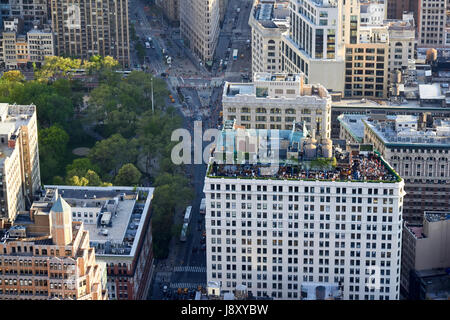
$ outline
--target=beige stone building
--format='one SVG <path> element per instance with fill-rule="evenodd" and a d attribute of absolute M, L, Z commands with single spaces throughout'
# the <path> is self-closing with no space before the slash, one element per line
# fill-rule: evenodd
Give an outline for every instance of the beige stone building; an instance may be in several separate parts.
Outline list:
<path fill-rule="evenodd" d="M 407 293 L 409 290 L 411 274 L 415 271 L 422 271 L 434 269 L 444 269 L 450 267 L 450 213 L 448 212 L 425 212 L 423 218 L 423 222 L 419 224 L 406 222 L 403 229 L 402 252 L 401 285 Z"/>
<path fill-rule="evenodd" d="M 121 63 L 124 68 L 128 68 L 130 61 L 129 36 L 128 7 L 128 0 L 102 0 L 96 1 L 86 0 L 82 0 L 75 2 L 71 0 L 51 0 L 51 6 L 52 28 L 55 34 L 55 51 L 56 55 L 66 55 L 80 58 L 87 59 L 94 55 L 109 56 L 113 57 Z"/>
<path fill-rule="evenodd" d="M 182 0 L 180 3 L 180 31 L 187 47 L 204 63 L 212 63 L 213 58 L 218 39 L 219 33 L 220 7 L 219 0 Z"/>
<path fill-rule="evenodd" d="M 26 205 L 31 205 L 34 196 L 40 187 L 40 176 L 37 127 L 36 110 L 36 106 L 32 105 L 27 106 L 11 105 L 4 103 L 0 105 L 0 169 L 2 186 L 0 200 L 0 229 L 5 225 L 9 225 L 12 223 L 19 212 L 25 210 Z"/>
<path fill-rule="evenodd" d="M 433 120 L 423 114 L 419 116 L 382 116 L 378 118 L 373 115 L 367 120 L 363 120 L 365 127 L 364 142 L 373 144 L 374 146 L 405 181 L 406 196 L 403 210 L 404 220 L 411 222 L 421 222 L 425 211 L 430 210 L 437 211 L 450 210 L 450 189 L 448 185 L 450 176 L 450 140 L 449 136 L 450 122 L 441 120 Z"/>
<path fill-rule="evenodd" d="M 292 130 L 294 122 L 302 122 L 313 138 L 330 138 L 331 128 L 331 97 L 324 86 L 316 84 L 305 84 L 304 75 L 300 74 L 295 75 L 281 74 L 255 73 L 253 83 L 225 83 L 222 100 L 224 120 L 236 120 L 236 124 L 243 126 L 248 129 L 269 129 Z"/>
<path fill-rule="evenodd" d="M 439 48 L 450 47 L 450 23 L 447 16 L 450 14 L 450 2 L 447 0 L 421 0 L 420 3 L 418 12 L 419 16 L 418 29 L 418 46 L 428 48 Z"/>
<path fill-rule="evenodd" d="M 344 97 L 349 98 L 363 98 L 383 99 L 387 98 L 388 88 L 388 62 L 389 36 L 387 27 L 381 26 L 374 27 L 361 27 L 359 39 L 359 44 L 346 44 L 345 69 L 345 86 Z"/>
<path fill-rule="evenodd" d="M 96 260 L 106 264 L 108 299 L 113 300 L 145 300 L 149 291 L 153 273 L 153 251 L 150 206 L 154 188 L 139 188 L 115 186 L 108 187 L 45 186 L 45 191 L 39 200 L 34 202 L 32 210 L 50 207 L 54 204 L 54 194 L 61 194 L 72 210 L 72 220 L 83 224 L 85 230 L 89 231 L 91 245 L 95 250 Z"/>
<path fill-rule="evenodd" d="M 18 216 L 13 226 L 8 229 L 0 230 L 2 240 L 0 244 L 0 300 L 16 300 L 20 299 L 33 300 L 107 300 L 106 277 L 106 269 L 104 263 L 97 263 L 95 255 L 95 251 L 90 245 L 89 233 L 81 222 L 73 222 L 71 208 L 62 197 L 55 194 L 56 199 L 51 207 L 43 207 Z"/>
<path fill-rule="evenodd" d="M 288 2 L 281 3 L 256 1 L 250 14 L 249 23 L 252 30 L 252 73 L 265 72 L 277 73 L 282 72 L 281 56 L 282 40 L 282 34 L 289 30 L 289 15 Z"/>
<path fill-rule="evenodd" d="M 54 56 L 54 47 L 53 34 L 49 28 L 47 29 L 34 29 L 30 31 L 25 35 L 21 35 L 14 31 L 3 31 L 1 35 L 0 54 L 0 63 L 4 64 L 6 69 L 16 69 L 29 63 L 42 63 L 46 56 Z"/>
<path fill-rule="evenodd" d="M 416 40 L 414 23 L 410 19 L 409 22 L 406 18 L 402 20 L 396 20 L 387 22 L 389 37 L 388 71 L 391 77 L 391 81 L 393 80 L 392 76 L 396 70 L 407 69 L 409 60 L 414 59 L 415 41 Z"/>

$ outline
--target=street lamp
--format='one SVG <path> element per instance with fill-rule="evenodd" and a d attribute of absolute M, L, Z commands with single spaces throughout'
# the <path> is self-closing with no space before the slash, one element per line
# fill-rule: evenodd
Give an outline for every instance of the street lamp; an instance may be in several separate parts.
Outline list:
<path fill-rule="evenodd" d="M 152 113 L 154 113 L 154 104 L 153 89 L 153 76 L 151 79 L 151 91 L 152 107 Z"/>

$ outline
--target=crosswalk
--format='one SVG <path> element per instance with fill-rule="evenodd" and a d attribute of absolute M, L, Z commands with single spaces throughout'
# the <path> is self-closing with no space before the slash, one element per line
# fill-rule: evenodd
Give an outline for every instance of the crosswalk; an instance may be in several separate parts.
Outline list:
<path fill-rule="evenodd" d="M 155 277 L 155 281 L 159 282 L 164 281 L 169 281 L 170 277 L 171 279 L 172 272 L 156 272 Z"/>
<path fill-rule="evenodd" d="M 178 267 L 174 267 L 173 272 L 206 272 L 206 267 L 198 266 L 176 266 Z"/>
<path fill-rule="evenodd" d="M 170 286 L 171 289 L 181 288 L 196 289 L 198 288 L 198 286 L 206 287 L 206 283 L 171 283 Z"/>

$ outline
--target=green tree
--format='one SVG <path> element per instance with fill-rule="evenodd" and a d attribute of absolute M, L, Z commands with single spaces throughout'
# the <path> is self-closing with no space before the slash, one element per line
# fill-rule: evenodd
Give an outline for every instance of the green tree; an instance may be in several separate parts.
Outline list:
<path fill-rule="evenodd" d="M 3 80 L 19 82 L 24 81 L 25 79 L 24 75 L 18 70 L 10 70 L 12 71 L 8 71 L 4 72 L 2 77 L 0 78 Z"/>
<path fill-rule="evenodd" d="M 64 78 L 71 79 L 71 71 L 75 69 L 80 69 L 82 64 L 82 59 L 75 59 L 67 57 L 57 56 L 48 56 L 45 57 L 43 66 L 38 70 L 35 71 L 35 77 L 38 81 L 43 82 L 47 82 L 61 77 Z"/>
<path fill-rule="evenodd" d="M 63 165 L 67 152 L 67 145 L 69 141 L 69 136 L 63 129 L 58 126 L 51 126 L 51 127 L 39 130 L 39 151 L 41 171 L 41 178 L 44 183 L 49 183 L 54 177 L 60 173 L 64 167 Z"/>
<path fill-rule="evenodd" d="M 85 177 L 83 177 L 74 176 L 69 179 L 69 185 L 76 186 L 86 186 L 90 183 L 89 182 Z"/>
<path fill-rule="evenodd" d="M 99 176 L 96 172 L 92 170 L 88 170 L 85 176 L 84 177 L 87 181 L 88 179 L 88 186 L 101 186 L 103 182 L 102 182 L 100 177 Z"/>
<path fill-rule="evenodd" d="M 99 172 L 100 170 L 99 166 L 93 164 L 89 158 L 80 158 L 78 159 L 74 159 L 72 163 L 66 166 L 66 181 L 68 181 L 71 177 L 76 176 L 82 177 L 86 175 L 89 170 L 96 172 Z"/>
<path fill-rule="evenodd" d="M 137 139 L 126 140 L 119 134 L 115 134 L 107 139 L 97 142 L 95 145 L 90 151 L 88 156 L 92 163 L 98 165 L 103 173 L 108 173 L 113 172 L 113 175 L 116 175 L 118 169 L 125 163 L 135 163 L 137 158 Z"/>
<path fill-rule="evenodd" d="M 122 186 L 133 186 L 138 184 L 142 175 L 138 169 L 133 165 L 133 164 L 129 163 L 122 166 L 122 167 L 115 178 L 115 185 Z"/>

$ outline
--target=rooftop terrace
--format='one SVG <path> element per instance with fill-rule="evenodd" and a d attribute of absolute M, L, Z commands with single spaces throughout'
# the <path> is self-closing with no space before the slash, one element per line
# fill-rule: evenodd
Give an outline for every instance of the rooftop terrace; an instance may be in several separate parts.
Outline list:
<path fill-rule="evenodd" d="M 384 182 L 389 183 L 400 182 L 400 178 L 384 161 L 378 154 L 366 152 L 349 157 L 339 158 L 336 166 L 332 166 L 329 162 L 320 159 L 295 163 L 288 161 L 282 162 L 278 165 L 257 163 L 253 164 L 219 164 L 215 162 L 211 163 L 208 174 L 209 178 L 222 178 L 266 179 L 287 180 L 303 180 L 336 181 L 373 182 Z"/>

